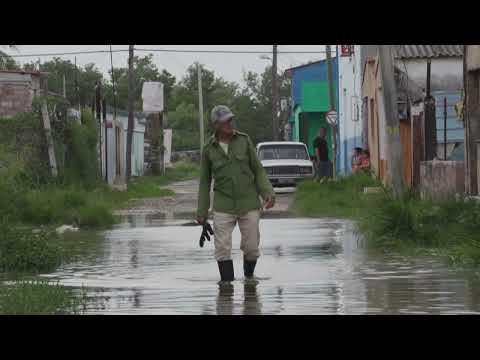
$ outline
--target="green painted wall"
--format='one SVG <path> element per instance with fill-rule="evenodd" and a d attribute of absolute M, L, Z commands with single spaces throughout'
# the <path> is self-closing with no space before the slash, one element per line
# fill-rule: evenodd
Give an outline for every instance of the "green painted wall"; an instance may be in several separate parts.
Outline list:
<path fill-rule="evenodd" d="M 329 93 L 328 82 L 302 82 L 302 108 L 304 112 L 327 112 L 330 110 L 329 97 Z"/>

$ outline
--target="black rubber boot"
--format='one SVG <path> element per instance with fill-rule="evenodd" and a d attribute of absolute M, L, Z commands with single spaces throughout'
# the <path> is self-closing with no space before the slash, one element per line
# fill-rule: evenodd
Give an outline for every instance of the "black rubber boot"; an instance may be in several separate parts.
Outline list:
<path fill-rule="evenodd" d="M 253 278 L 256 265 L 257 261 L 248 261 L 244 256 L 244 274 L 246 278 Z"/>
<path fill-rule="evenodd" d="M 220 274 L 222 282 L 227 281 L 234 281 L 234 273 L 233 262 L 232 260 L 229 260 L 225 261 L 219 261 L 218 264 Z"/>

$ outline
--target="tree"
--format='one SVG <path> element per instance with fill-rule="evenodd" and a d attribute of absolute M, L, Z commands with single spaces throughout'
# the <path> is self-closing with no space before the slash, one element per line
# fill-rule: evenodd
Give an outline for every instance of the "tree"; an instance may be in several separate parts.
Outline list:
<path fill-rule="evenodd" d="M 78 95 L 80 104 L 83 108 L 90 106 L 95 96 L 95 85 L 97 81 L 104 84 L 103 74 L 96 68 L 94 64 L 87 64 L 84 68 L 78 65 L 76 69 L 74 64 L 69 60 L 64 60 L 55 56 L 53 60 L 40 64 L 40 71 L 48 72 L 48 87 L 50 91 L 63 95 L 63 80 L 65 76 L 67 98 L 71 105 L 76 104 L 77 100 L 77 96 L 75 88 L 75 75 L 77 76 L 78 86 Z M 38 65 L 32 62 L 24 65 L 24 70 L 34 70 Z"/>
<path fill-rule="evenodd" d="M 133 91 L 134 97 L 134 107 L 135 111 L 142 111 L 142 93 L 143 83 L 146 81 L 161 81 L 164 85 L 165 103 L 168 111 L 171 101 L 171 97 L 173 88 L 176 82 L 176 78 L 166 70 L 159 71 L 158 67 L 153 62 L 153 54 L 148 55 L 144 57 L 133 56 L 134 89 Z M 128 68 L 114 68 L 114 74 L 117 97 L 117 106 L 121 109 L 127 109 L 128 101 Z M 111 82 L 107 85 L 105 95 L 108 103 L 113 104 L 113 89 Z"/>
<path fill-rule="evenodd" d="M 272 115 L 272 75 L 271 66 L 268 66 L 261 75 L 250 71 L 244 74 L 244 86 L 239 94 L 235 99 L 233 106 L 233 110 L 236 115 L 238 120 L 237 125 L 239 129 L 247 132 L 255 143 L 272 140 L 272 123 L 271 119 Z M 290 95 L 290 81 L 286 78 L 282 76 L 278 80 L 279 92 L 280 98 L 288 98 Z"/>
<path fill-rule="evenodd" d="M 0 52 L 0 70 L 16 70 L 20 69 L 20 67 L 12 57 L 5 53 L 1 51 Z"/>

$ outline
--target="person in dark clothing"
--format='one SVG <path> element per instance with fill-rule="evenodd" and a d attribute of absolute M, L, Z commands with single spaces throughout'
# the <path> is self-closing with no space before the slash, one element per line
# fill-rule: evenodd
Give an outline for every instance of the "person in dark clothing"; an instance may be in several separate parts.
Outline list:
<path fill-rule="evenodd" d="M 326 138 L 327 130 L 323 127 L 319 129 L 318 137 L 315 139 L 314 144 L 316 159 L 317 175 L 317 179 L 319 180 L 326 177 L 328 178 L 332 177 L 332 164 L 329 158 L 328 145 Z"/>

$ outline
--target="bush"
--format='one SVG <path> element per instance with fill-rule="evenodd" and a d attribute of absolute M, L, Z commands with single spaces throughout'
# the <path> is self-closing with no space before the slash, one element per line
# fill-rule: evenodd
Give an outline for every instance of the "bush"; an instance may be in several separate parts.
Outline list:
<path fill-rule="evenodd" d="M 33 272 L 35 273 L 51 271 L 61 264 L 63 257 L 63 253 L 59 243 L 58 235 L 54 232 L 42 229 L 36 230 L 26 227 L 19 227 L 12 224 L 1 223 L 0 226 L 0 271 L 5 272 Z"/>
<path fill-rule="evenodd" d="M 427 200 L 421 200 L 418 195 L 408 191 L 399 199 L 394 198 L 387 192 L 375 201 L 365 214 L 358 218 L 359 227 L 366 236 L 370 245 L 377 248 L 390 249 L 415 248 L 420 251 L 424 250 L 428 253 L 441 255 L 447 258 L 450 263 L 475 266 L 480 265 L 480 203 L 474 200 L 458 199 L 449 199 L 438 202 Z"/>
<path fill-rule="evenodd" d="M 93 116 L 90 111 L 83 111 L 82 116 L 83 125 L 73 121 L 69 121 L 67 125 L 67 138 L 64 140 L 67 145 L 65 168 L 63 172 L 63 181 L 65 185 L 79 185 L 91 190 L 96 187 L 98 180 L 99 173 L 98 158 L 98 149 L 97 145 L 98 139 L 98 132 L 97 125 Z"/>
<path fill-rule="evenodd" d="M 22 280 L 6 285 L 0 285 L 0 314 L 7 315 L 42 315 L 65 314 L 78 314 L 84 311 L 88 302 L 85 291 L 76 296 L 73 291 L 62 286 L 57 283 L 52 283 L 45 280 Z"/>
<path fill-rule="evenodd" d="M 62 189 L 52 188 L 41 190 L 36 190 L 28 192 L 24 195 L 24 206 L 21 210 L 21 219 L 23 222 L 37 225 L 52 225 L 71 224 L 83 227 L 103 227 L 114 224 L 115 220 L 111 212 L 112 206 L 108 206 L 106 202 L 103 200 L 104 192 L 89 192 L 85 190 L 76 188 Z"/>
<path fill-rule="evenodd" d="M 295 196 L 295 204 L 294 209 L 299 215 L 306 216 L 328 216 L 344 218 L 356 217 L 363 209 L 367 207 L 367 203 L 371 198 L 376 196 L 371 194 L 367 195 L 363 195 L 363 188 L 370 186 L 378 186 L 378 183 L 366 174 L 357 174 L 359 175 L 331 180 L 321 183 L 313 181 L 306 181 L 299 186 Z"/>
<path fill-rule="evenodd" d="M 85 206 L 78 209 L 78 217 L 76 222 L 80 227 L 87 228 L 104 228 L 109 226 L 115 223 L 115 219 L 110 208 L 103 204 L 99 203 Z"/>

